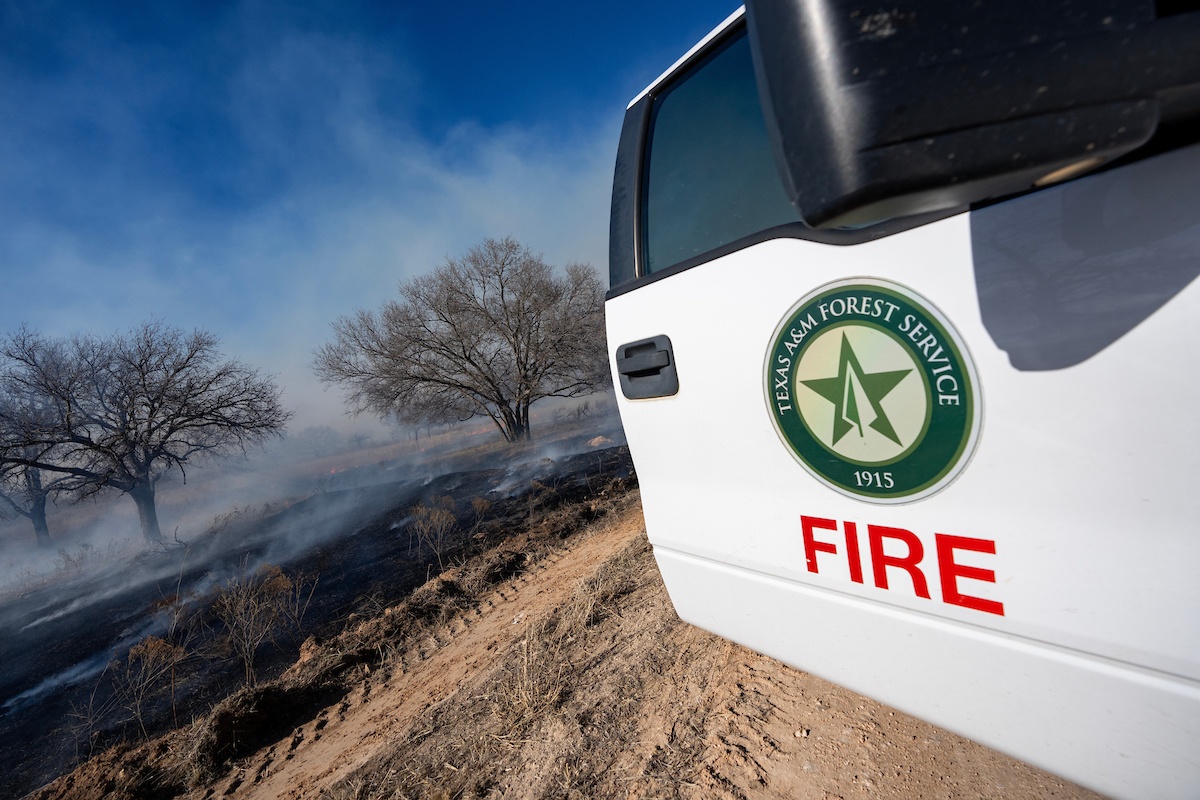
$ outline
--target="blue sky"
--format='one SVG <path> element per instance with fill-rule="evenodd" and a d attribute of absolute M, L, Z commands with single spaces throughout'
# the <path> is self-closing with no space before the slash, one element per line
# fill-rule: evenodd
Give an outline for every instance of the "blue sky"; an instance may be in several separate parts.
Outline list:
<path fill-rule="evenodd" d="M 330 321 L 359 307 L 376 308 L 408 276 L 424 272 L 486 237 L 512 234 L 557 264 L 580 259 L 606 272 L 607 210 L 618 127 L 627 101 L 739 5 L 725 0 L 577 3 L 562 2 L 422 4 L 407 2 L 168 2 L 3 0 L 0 13 L 0 328 L 7 332 L 23 322 L 51 334 L 108 333 L 155 316 L 187 328 L 204 327 L 221 337 L 226 351 L 277 375 L 297 416 L 294 426 L 341 423 L 338 391 L 323 392 L 309 371 L 312 350 L 328 337 Z"/>

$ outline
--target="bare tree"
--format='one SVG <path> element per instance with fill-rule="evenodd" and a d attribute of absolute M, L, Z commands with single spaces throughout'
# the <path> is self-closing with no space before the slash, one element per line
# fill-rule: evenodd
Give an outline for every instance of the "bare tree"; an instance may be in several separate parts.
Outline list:
<path fill-rule="evenodd" d="M 225 454 L 280 434 L 291 414 L 283 410 L 275 382 L 235 359 L 221 360 L 215 336 L 202 330 L 189 333 L 152 321 L 122 335 L 102 339 L 84 335 L 67 340 L 47 338 L 24 328 L 0 342 L 0 388 L 6 398 L 22 398 L 22 403 L 0 403 L 0 462 L 63 474 L 79 480 L 84 494 L 112 487 L 131 496 L 137 506 L 143 534 L 149 543 L 162 540 L 155 504 L 155 485 L 165 473 L 177 467 L 186 477 L 185 466 L 200 457 Z"/>
<path fill-rule="evenodd" d="M 48 428 L 50 416 L 46 401 L 28 386 L 9 382 L 0 396 L 0 446 L 0 460 L 0 517 L 6 514 L 21 516 L 31 521 L 39 547 L 50 547 L 51 541 L 46 512 L 49 500 L 65 495 L 74 495 L 76 499 L 84 495 L 87 481 L 80 476 L 43 470 L 32 464 L 48 461 L 54 447 L 44 443 L 29 444 L 24 434 L 32 429 L 44 430 Z M 15 427 L 13 420 L 20 420 L 21 430 Z"/>
<path fill-rule="evenodd" d="M 67 491 L 75 485 L 75 479 L 71 476 L 51 473 L 48 478 L 39 468 L 18 464 L 0 464 L 0 509 L 25 518 L 31 522 L 39 547 L 50 547 L 51 540 L 46 511 L 48 503 L 53 496 Z"/>
<path fill-rule="evenodd" d="M 530 438 L 529 407 L 540 398 L 584 396 L 609 381 L 603 323 L 603 286 L 594 269 L 574 263 L 558 274 L 537 255 L 511 238 L 484 241 L 459 259 L 451 259 L 431 273 L 400 284 L 400 300 L 386 303 L 378 313 L 363 310 L 334 322 L 335 339 L 317 350 L 314 369 L 322 381 L 346 386 L 356 412 L 367 411 L 403 419 L 450 420 L 485 414 L 511 443 Z"/>

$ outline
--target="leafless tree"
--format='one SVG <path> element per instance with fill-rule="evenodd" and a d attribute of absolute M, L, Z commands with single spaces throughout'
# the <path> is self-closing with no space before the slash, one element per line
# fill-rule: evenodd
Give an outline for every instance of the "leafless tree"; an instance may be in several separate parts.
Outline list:
<path fill-rule="evenodd" d="M 48 502 L 64 485 L 66 476 L 58 476 L 49 480 L 45 479 L 42 470 L 18 464 L 0 465 L 0 517 L 5 512 L 26 518 L 31 522 L 38 546 L 46 548 L 52 545 L 46 512 Z"/>
<path fill-rule="evenodd" d="M 530 438 L 529 407 L 540 398 L 584 396 L 609 381 L 603 322 L 603 286 L 594 269 L 575 263 L 559 274 L 540 257 L 511 238 L 486 240 L 459 259 L 451 259 L 430 274 L 401 283 L 399 300 L 386 303 L 378 313 L 363 310 L 334 322 L 335 339 L 317 350 L 314 369 L 322 381 L 346 386 L 355 409 L 405 419 L 448 420 L 486 414 L 510 443 Z"/>
<path fill-rule="evenodd" d="M 50 530 L 45 511 L 49 501 L 66 495 L 76 500 L 86 494 L 86 480 L 81 476 L 40 469 L 35 464 L 48 462 L 55 447 L 44 443 L 29 444 L 24 437 L 31 427 L 46 429 L 49 417 L 46 401 L 27 386 L 0 380 L 0 516 L 16 515 L 30 520 L 39 547 L 50 547 Z M 12 423 L 18 419 L 23 429 L 18 429 Z"/>
<path fill-rule="evenodd" d="M 4 420 L 19 419 L 26 428 L 35 425 L 45 426 L 47 418 L 44 399 L 38 397 L 27 388 L 10 385 L 0 397 L 0 441 L 13 443 L 12 447 L 0 447 L 0 516 L 16 515 L 31 520 L 38 546 L 49 547 L 51 542 L 46 512 L 48 502 L 56 497 L 74 494 L 77 499 L 85 482 L 81 477 L 61 473 L 47 472 L 30 464 L 40 459 L 44 461 L 50 449 L 43 445 L 22 445 L 21 431 L 16 431 Z"/>
<path fill-rule="evenodd" d="M 190 333 L 152 321 L 127 332 L 106 338 L 79 336 L 69 339 L 51 339 L 24 328 L 0 342 L 0 396 L 21 401 L 0 402 L 0 463 L 34 468 L 75 478 L 84 494 L 114 488 L 131 496 L 137 507 L 144 537 L 150 542 L 162 541 L 155 505 L 155 487 L 160 478 L 173 468 L 181 470 L 200 457 L 225 454 L 280 434 L 290 416 L 280 405 L 279 391 L 271 379 L 234 359 L 222 360 L 214 335 L 200 330 Z"/>

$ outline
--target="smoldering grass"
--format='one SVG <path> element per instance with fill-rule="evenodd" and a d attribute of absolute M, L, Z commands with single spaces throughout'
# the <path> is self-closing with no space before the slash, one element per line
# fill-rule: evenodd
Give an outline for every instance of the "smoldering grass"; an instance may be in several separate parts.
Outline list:
<path fill-rule="evenodd" d="M 134 539 L 126 537 L 110 540 L 98 547 L 86 541 L 71 546 L 59 546 L 49 563 L 14 565 L 6 572 L 0 588 L 0 603 L 23 596 L 36 590 L 67 583 L 93 575 L 113 565 L 122 563 L 139 550 Z"/>
<path fill-rule="evenodd" d="M 358 679 L 365 667 L 385 666 L 384 675 L 398 662 L 424 658 L 420 650 L 439 647 L 450 633 L 442 627 L 480 602 L 487 590 L 518 575 L 563 546 L 565 538 L 598 517 L 629 488 L 629 480 L 614 478 L 607 490 L 576 503 L 581 489 L 566 481 L 562 486 L 526 483 L 539 498 L 531 504 L 526 497 L 489 499 L 493 492 L 464 512 L 461 526 L 484 535 L 477 541 L 466 541 L 462 556 L 487 548 L 481 557 L 446 569 L 395 606 L 385 608 L 382 598 L 362 604 L 362 619 L 351 619 L 345 631 L 326 644 L 316 639 L 301 646 L 301 658 L 279 678 L 259 683 L 251 671 L 251 690 L 256 697 L 275 686 L 332 685 Z M 522 718 L 534 719 L 563 703 L 562 680 L 569 677 L 570 661 L 562 656 L 578 634 L 615 612 L 612 599 L 623 590 L 609 578 L 594 577 L 580 585 L 581 599 L 564 610 L 563 618 L 527 641 L 528 653 L 522 657 L 525 667 L 524 699 L 513 704 Z M 225 769 L 218 763 L 205 766 L 201 767 L 187 783 L 191 784 L 203 774 L 207 780 Z M 292 616 L 301 615 L 315 587 L 303 598 L 291 592 Z M 221 590 L 213 588 L 197 599 L 194 585 L 186 604 L 203 604 Z M 164 614 L 178 605 L 173 598 L 164 597 Z M 209 639 L 222 638 L 219 626 L 206 634 Z M 264 574 L 261 583 L 278 583 L 278 577 Z M 258 574 L 244 559 L 240 571 Z M 241 511 L 230 527 L 252 515 Z M 87 747 L 87 734 L 77 742 L 79 750 Z M 81 707 L 81 720 L 94 716 Z M 163 681 L 156 686 L 160 694 L 165 691 Z M 215 575 L 210 572 L 203 577 L 213 582 Z M 206 659 L 222 657 L 213 652 Z"/>
<path fill-rule="evenodd" d="M 111 661 L 101 674 L 86 697 L 80 700 L 72 700 L 64 721 L 64 728 L 74 745 L 76 761 L 91 757 L 100 741 L 101 733 L 110 723 L 112 717 L 120 705 L 116 693 L 101 691 L 104 677 L 111 666 Z"/>

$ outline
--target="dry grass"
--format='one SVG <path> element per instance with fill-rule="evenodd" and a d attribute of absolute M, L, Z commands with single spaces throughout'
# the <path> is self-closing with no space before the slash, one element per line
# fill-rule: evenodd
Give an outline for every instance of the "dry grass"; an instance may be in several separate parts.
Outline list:
<path fill-rule="evenodd" d="M 454 512 L 455 500 L 450 496 L 433 497 L 427 505 L 419 503 L 410 510 L 412 520 L 410 527 L 420 544 L 434 554 L 438 562 L 439 569 L 445 569 L 444 557 L 453 543 L 453 534 L 458 528 L 458 522 Z"/>
<path fill-rule="evenodd" d="M 549 615 L 528 623 L 526 636 L 514 644 L 506 661 L 508 666 L 501 674 L 489 695 L 495 715 L 513 724 L 542 715 L 558 707 L 575 681 L 570 660 L 570 646 L 585 637 L 588 631 L 616 610 L 616 601 L 636 588 L 635 576 L 641 567 L 638 557 L 645 554 L 645 542 L 637 541 L 601 566 L 593 575 L 580 581 L 566 605 Z"/>
<path fill-rule="evenodd" d="M 175 704 L 175 677 L 177 668 L 188 655 L 185 647 L 157 636 L 149 636 L 131 648 L 120 668 L 119 676 L 122 692 L 126 707 L 137 723 L 143 737 L 147 736 L 145 713 L 147 702 L 161 686 L 169 680 L 170 684 L 169 696 L 173 711 Z"/>
<path fill-rule="evenodd" d="M 574 796 L 596 782 L 596 769 L 607 758 L 596 753 L 619 747 L 636 729 L 637 717 L 633 703 L 611 704 L 596 708 L 586 689 L 578 700 L 575 691 L 585 684 L 604 621 L 619 616 L 619 603 L 643 583 L 649 571 L 649 547 L 642 537 L 597 567 L 592 575 L 578 582 L 565 602 L 551 613 L 522 622 L 526 632 L 499 658 L 500 668 L 471 691 L 471 695 L 432 709 L 404 740 L 396 743 L 391 751 L 322 794 L 326 800 L 398 800 L 435 797 L 470 798 L 502 793 L 514 757 L 532 742 L 544 739 L 565 740 L 568 744 L 551 759 L 545 780 L 555 796 Z M 625 676 L 616 678 L 622 694 L 634 698 L 640 690 L 636 679 Z"/>
<path fill-rule="evenodd" d="M 243 663 L 245 684 L 251 686 L 257 684 L 256 661 L 258 652 L 265 643 L 272 642 L 287 630 L 299 630 L 317 584 L 317 579 L 301 575 L 290 576 L 277 566 L 268 564 L 251 573 L 247 572 L 244 562 L 241 568 L 217 594 L 212 605 L 213 612 L 223 624 L 231 647 Z"/>
<path fill-rule="evenodd" d="M 508 666 L 489 695 L 493 713 L 507 722 L 516 724 L 556 708 L 567 691 L 568 669 L 564 651 L 571 638 L 552 616 L 530 624 L 526 636 L 515 645 L 509 655 Z"/>

